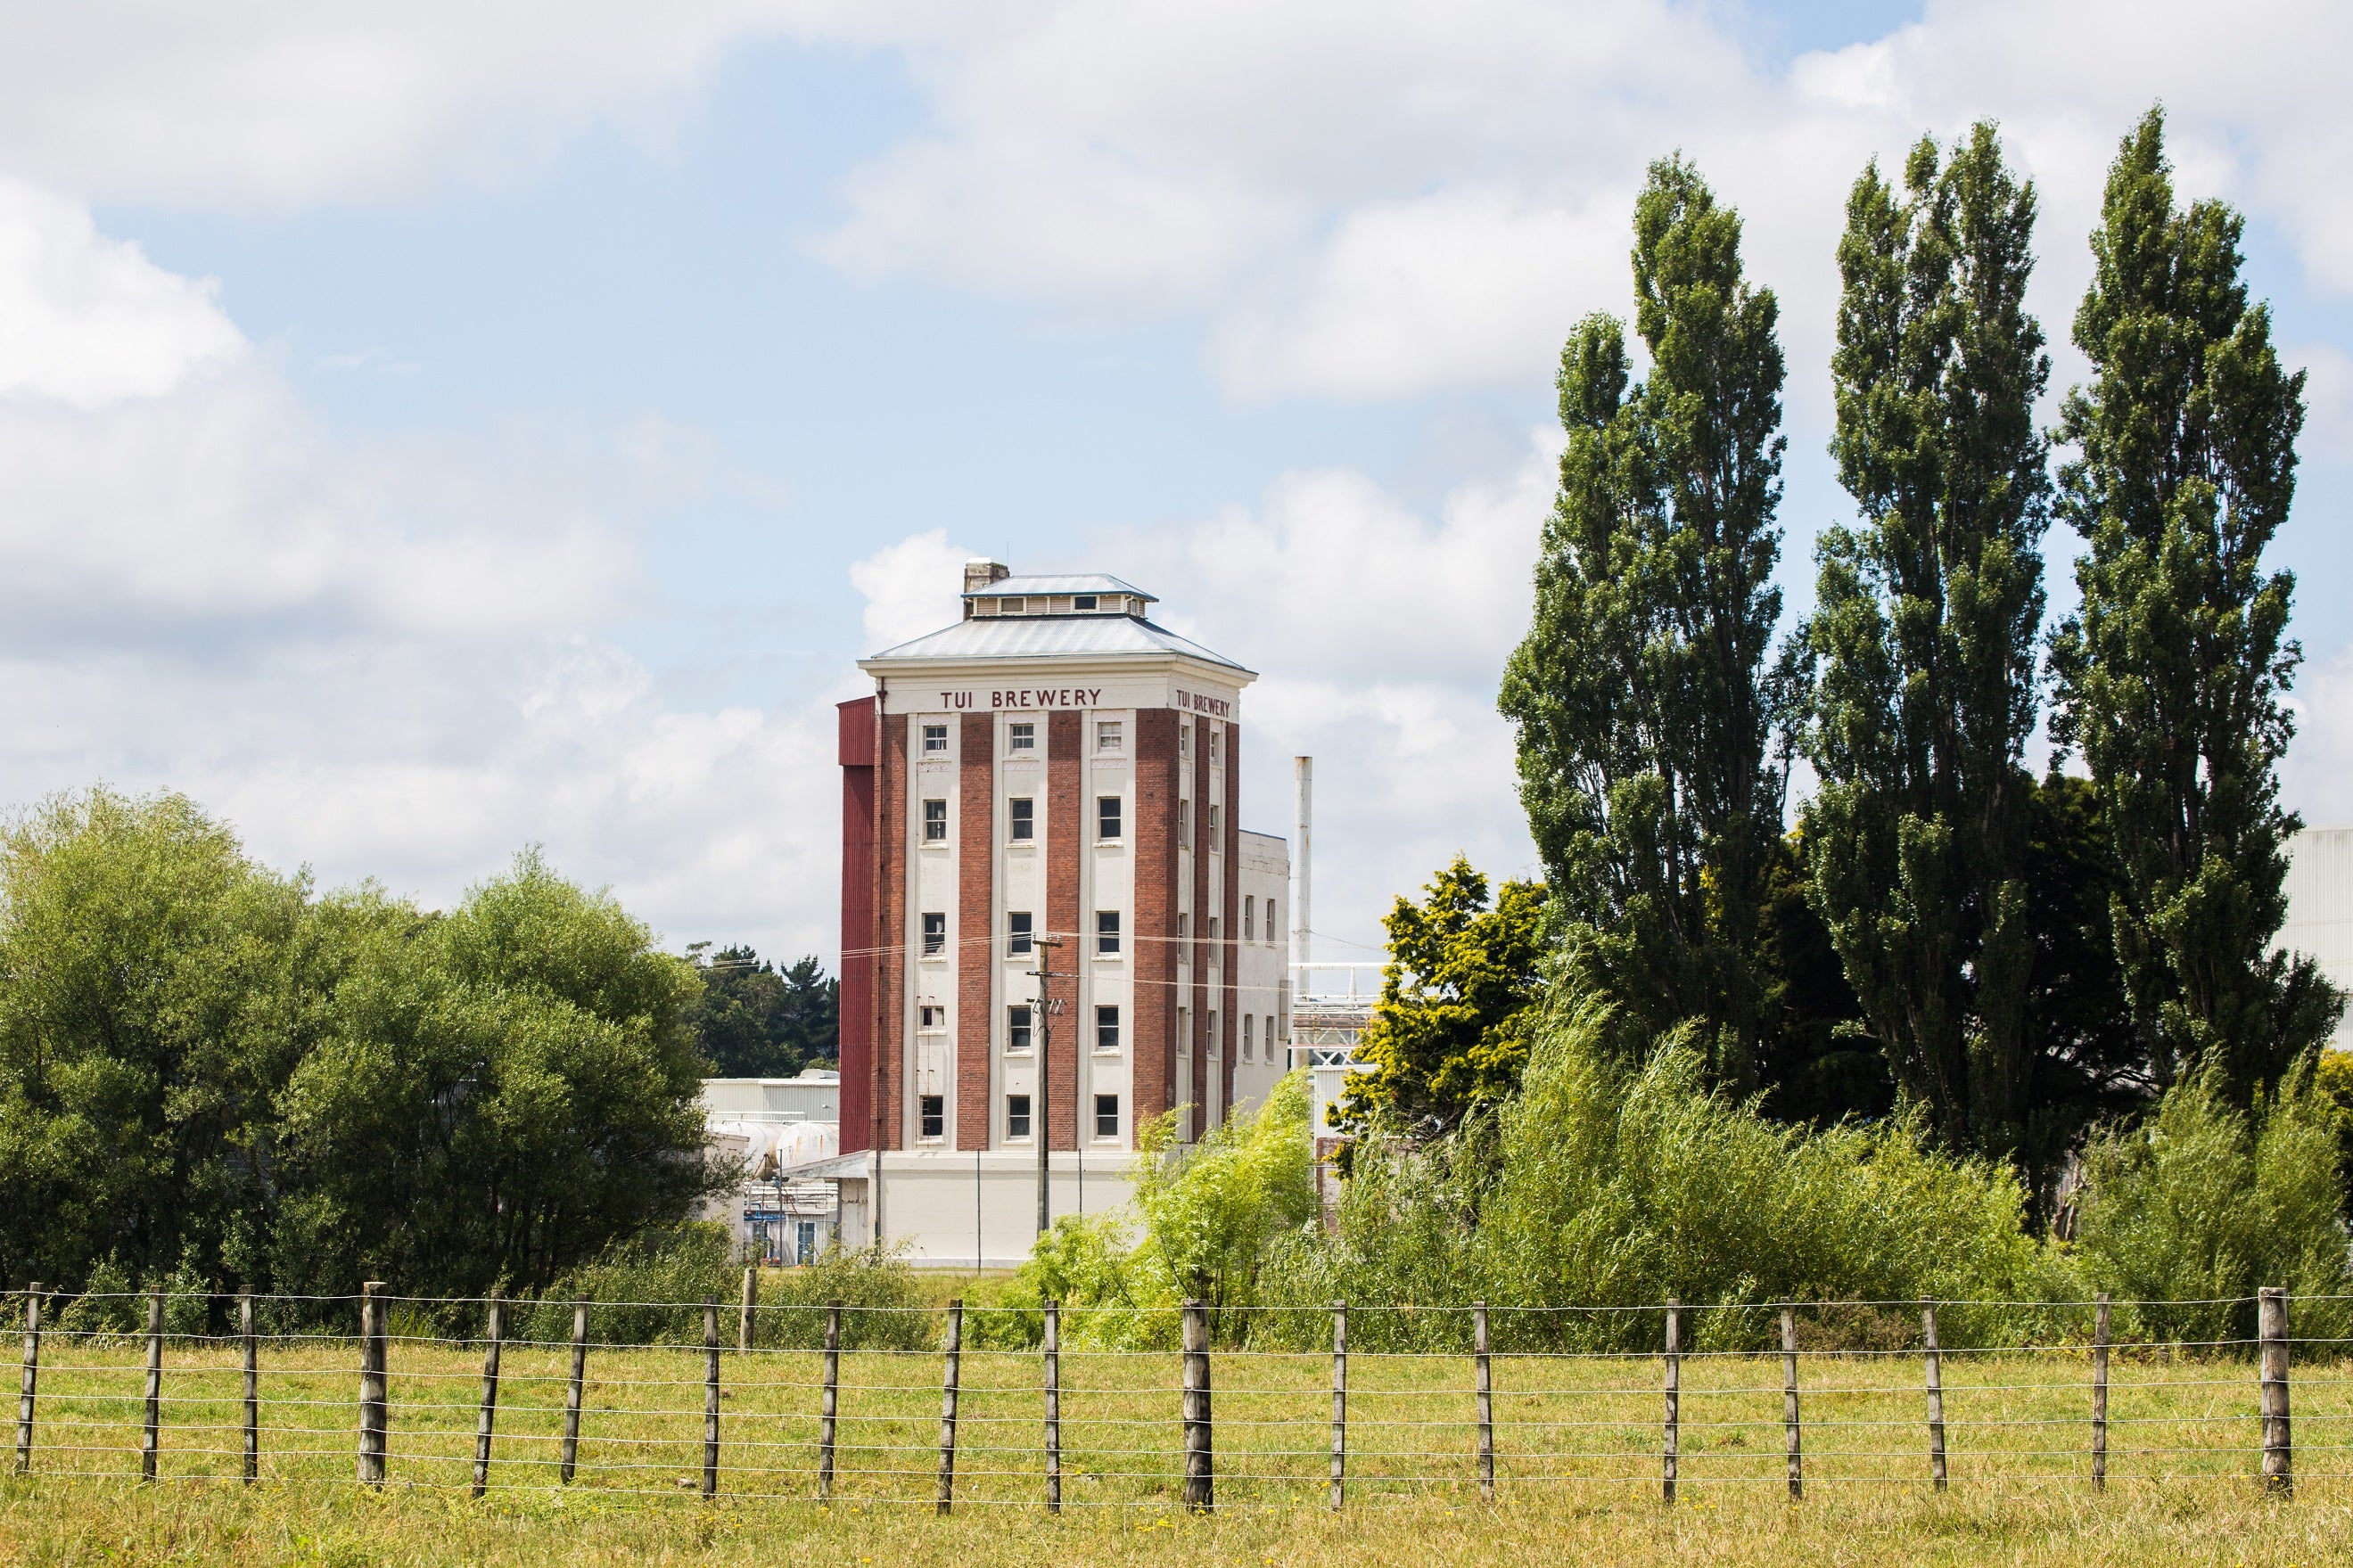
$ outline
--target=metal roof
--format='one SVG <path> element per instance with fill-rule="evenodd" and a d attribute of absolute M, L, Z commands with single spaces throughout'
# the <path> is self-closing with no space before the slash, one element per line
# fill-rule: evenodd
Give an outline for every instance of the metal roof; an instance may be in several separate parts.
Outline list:
<path fill-rule="evenodd" d="M 860 662 L 862 668 L 884 661 L 916 660 L 951 661 L 1029 658 L 1149 658 L 1180 656 L 1250 674 L 1248 668 L 1138 616 L 1080 615 L 973 618 L 880 652 Z M 1073 581 L 1079 579 L 1031 579 L 1035 581 Z"/>
<path fill-rule="evenodd" d="M 963 594 L 966 599 L 1059 595 L 1125 595 L 1157 603 L 1156 597 L 1115 577 L 1105 574 L 1063 574 L 1008 577 Z"/>

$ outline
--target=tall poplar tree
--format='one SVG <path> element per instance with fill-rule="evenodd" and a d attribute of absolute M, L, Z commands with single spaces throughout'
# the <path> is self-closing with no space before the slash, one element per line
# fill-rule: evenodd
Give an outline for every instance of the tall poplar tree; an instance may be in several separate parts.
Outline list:
<path fill-rule="evenodd" d="M 2045 445 L 2032 411 L 2049 373 L 2042 330 L 2024 307 L 2036 196 L 2006 169 L 1994 127 L 1980 122 L 1944 159 L 1926 138 L 1908 156 L 1900 194 L 1871 164 L 1852 187 L 1839 258 L 1843 285 L 1833 361 L 1837 428 L 1831 450 L 1862 517 L 1860 527 L 1829 530 L 1819 546 L 1819 606 L 1804 635 L 1820 670 L 1807 745 L 1821 783 L 1805 815 L 1813 899 L 1904 1100 L 1924 1109 L 1935 1135 L 1952 1148 L 2021 1157 L 2031 1174 L 2046 1161 L 2022 1017 L 2032 952 L 2025 874 L 2031 780 L 2021 763 L 2036 715 L 2037 637 L 2043 604 L 2039 548 L 2050 510 Z"/>
<path fill-rule="evenodd" d="M 2322 1042 L 2342 1002 L 2309 960 L 2269 951 L 2284 917 L 2285 840 L 2302 825 L 2279 805 L 2275 767 L 2293 732 L 2284 699 L 2301 651 L 2285 635 L 2294 578 L 2264 570 L 2261 557 L 2293 500 L 2304 374 L 2284 372 L 2272 345 L 2268 308 L 2251 301 L 2240 277 L 2242 217 L 2217 201 L 2177 207 L 2166 157 L 2162 110 L 2152 109 L 2124 143 L 2107 181 L 2093 281 L 2075 317 L 2073 340 L 2094 365 L 2094 381 L 2067 398 L 2060 434 L 2079 454 L 2062 468 L 2063 514 L 2090 542 L 2076 569 L 2083 604 L 2052 640 L 2060 689 L 2053 738 L 2083 749 L 2114 844 L 2120 880 L 2111 915 L 2132 1015 L 2162 1082 L 2205 1064 L 2241 1104 Z"/>
<path fill-rule="evenodd" d="M 1751 1087 L 1761 989 L 1754 958 L 1763 881 L 1780 820 L 1786 768 L 1770 749 L 1775 728 L 1765 665 L 1781 600 L 1769 580 L 1778 557 L 1782 362 L 1774 295 L 1744 279 L 1737 213 L 1718 204 L 1696 170 L 1679 156 L 1653 163 L 1635 209 L 1636 327 L 1651 356 L 1651 375 L 1632 387 L 1623 323 L 1604 314 L 1580 321 L 1564 350 L 1557 385 L 1567 448 L 1536 572 L 1534 625 L 1506 667 L 1499 706 L 1516 723 L 1523 798 L 1563 924 L 1572 981 L 1616 1000 L 1630 1024 L 1654 1033 L 1692 1021 L 1720 1079 Z"/>

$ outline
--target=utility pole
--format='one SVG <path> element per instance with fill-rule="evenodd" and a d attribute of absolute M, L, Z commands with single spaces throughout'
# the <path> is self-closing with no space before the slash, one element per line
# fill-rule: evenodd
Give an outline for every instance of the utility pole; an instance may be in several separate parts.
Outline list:
<path fill-rule="evenodd" d="M 1037 1232 L 1042 1237 L 1050 1226 L 1049 1117 L 1048 1110 L 1050 1068 L 1050 1016 L 1059 1005 L 1050 995 L 1051 951 L 1062 945 L 1062 936 L 1041 932 L 1031 939 L 1038 950 L 1038 967 L 1029 973 L 1039 981 L 1036 1026 L 1038 1033 L 1036 1092 L 1033 1099 L 1032 1134 L 1038 1148 L 1037 1207 Z"/>

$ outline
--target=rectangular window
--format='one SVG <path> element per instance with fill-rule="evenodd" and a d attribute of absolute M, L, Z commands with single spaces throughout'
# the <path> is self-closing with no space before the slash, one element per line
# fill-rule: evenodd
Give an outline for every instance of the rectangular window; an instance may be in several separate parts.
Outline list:
<path fill-rule="evenodd" d="M 946 925 L 944 913 L 925 912 L 922 917 L 922 953 L 926 959 L 944 955 L 946 942 Z"/>
<path fill-rule="evenodd" d="M 1010 1139 L 1027 1139 L 1030 1133 L 1030 1097 L 1026 1094 L 1009 1094 L 1007 1100 L 1007 1136 Z"/>
<path fill-rule="evenodd" d="M 1218 942 L 1220 938 L 1221 921 L 1219 917 L 1213 915 L 1209 918 L 1208 936 L 1211 942 Z"/>
<path fill-rule="evenodd" d="M 1029 842 L 1034 839 L 1034 801 L 1029 797 L 1018 797 L 1008 800 L 1008 837 L 1011 842 Z"/>
<path fill-rule="evenodd" d="M 1032 1008 L 1026 1005 L 1015 1005 L 1008 1008 L 1008 1053 L 1026 1053 L 1032 1048 Z"/>
<path fill-rule="evenodd" d="M 1029 911 L 1008 911 L 1008 956 L 1019 956 L 1030 954 L 1033 951 L 1033 913 Z"/>
<path fill-rule="evenodd" d="M 919 1137 L 926 1141 L 938 1141 L 944 1138 L 944 1096 L 925 1095 L 919 1098 Z"/>
<path fill-rule="evenodd" d="M 1219 738 L 1218 732 L 1213 730 L 1209 732 L 1208 741 L 1208 762 L 1212 767 L 1218 765 L 1219 754 Z"/>
<path fill-rule="evenodd" d="M 944 1026 L 944 1008 L 939 1005 L 923 1005 L 919 1006 L 919 1028 L 927 1031 L 943 1029 Z"/>
<path fill-rule="evenodd" d="M 1176 934 L 1180 941 L 1190 939 L 1190 913 L 1181 911 L 1176 916 L 1177 928 Z"/>
<path fill-rule="evenodd" d="M 1008 728 L 1008 750 L 1014 752 L 1028 752 L 1035 750 L 1035 723 L 1030 721 L 1012 722 Z"/>
<path fill-rule="evenodd" d="M 1026 597 L 1019 596 L 1008 596 L 1001 600 L 1001 614 L 1027 614 Z"/>
<path fill-rule="evenodd" d="M 1073 609 L 1083 611 L 1091 611 L 1097 608 L 1098 595 L 1079 595 L 1073 596 Z"/>
<path fill-rule="evenodd" d="M 1189 757 L 1191 753 L 1191 739 L 1192 728 L 1190 724 L 1180 719 L 1179 725 L 1180 756 Z"/>
<path fill-rule="evenodd" d="M 943 799 L 925 799 L 923 804 L 923 841 L 927 843 L 944 843 L 947 837 L 947 803 Z"/>
<path fill-rule="evenodd" d="M 1192 803 L 1188 800 L 1179 800 L 1178 840 L 1180 847 L 1190 847 L 1192 843 Z"/>
<path fill-rule="evenodd" d="M 1098 836 L 1100 840 L 1115 841 L 1122 837 L 1122 800 L 1118 795 L 1098 797 Z"/>
<path fill-rule="evenodd" d="M 1097 1006 L 1095 1010 L 1097 1035 L 1095 1050 L 1104 1052 L 1116 1052 L 1120 1047 L 1120 1009 L 1116 1005 Z"/>
<path fill-rule="evenodd" d="M 944 753 L 948 748 L 948 727 L 944 724 L 933 724 L 927 723 L 923 726 L 923 749 L 925 753 Z"/>
<path fill-rule="evenodd" d="M 1254 907 L 1254 899 L 1246 895 L 1242 901 L 1243 928 L 1242 934 L 1244 940 L 1251 940 L 1253 936 Z"/>
<path fill-rule="evenodd" d="M 1121 951 L 1121 915 L 1119 911 L 1101 910 L 1096 913 L 1097 954 L 1102 955 L 1117 955 Z"/>
<path fill-rule="evenodd" d="M 1115 721 L 1106 721 L 1096 723 L 1096 749 L 1098 752 L 1113 753 L 1122 752 L 1124 748 L 1123 722 Z"/>
<path fill-rule="evenodd" d="M 1246 1015 L 1243 1020 L 1240 1050 L 1241 1060 L 1248 1061 L 1253 1059 L 1253 1031 L 1254 1020 L 1252 1016 Z"/>
<path fill-rule="evenodd" d="M 1217 853 L 1221 847 L 1220 824 L 1221 820 L 1221 807 L 1214 803 L 1209 805 L 1208 823 L 1212 852 Z"/>
<path fill-rule="evenodd" d="M 1095 1111 L 1095 1136 L 1099 1139 L 1116 1139 L 1120 1134 L 1119 1096 L 1115 1094 L 1098 1094 L 1094 1097 Z"/>

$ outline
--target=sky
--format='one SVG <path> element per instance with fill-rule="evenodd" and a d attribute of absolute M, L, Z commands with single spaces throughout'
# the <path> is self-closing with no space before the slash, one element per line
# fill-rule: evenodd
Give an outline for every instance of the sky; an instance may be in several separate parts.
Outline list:
<path fill-rule="evenodd" d="M 1826 457 L 1835 246 L 1846 191 L 1864 164 L 1990 116 L 2042 198 L 2032 302 L 2053 344 L 2052 403 L 2085 369 L 2067 340 L 2106 163 L 2143 110 L 2165 102 L 2180 187 L 2246 213 L 2248 274 L 2310 386 L 2300 498 L 2274 559 L 2298 574 L 2299 727 L 2284 791 L 2311 823 L 2353 824 L 2353 547 L 2337 523 L 2353 476 L 2353 25 L 2320 4 L 1936 0 L 1906 5 L 1155 0 L 620 0 L 32 5 L 0 11 L 0 805 L 91 785 L 184 792 L 231 823 L 263 861 L 446 904 L 534 843 L 568 876 L 612 889 L 670 944 L 746 942 L 775 956 L 836 952 L 839 800 L 830 705 L 867 689 L 857 658 L 953 620 L 963 559 L 1119 574 L 1161 596 L 1160 619 L 1261 673 L 1243 700 L 1243 826 L 1288 833 L 1292 755 L 1316 757 L 1315 956 L 1376 959 L 1381 912 L 1460 850 L 1494 877 L 1535 875 L 1494 686 L 1528 616 L 1529 577 L 1559 447 L 1551 375 L 1574 321 L 1630 309 L 1630 207 L 1649 161 L 1680 149 L 1744 215 L 1749 275 L 1779 295 L 1788 371 L 1782 580 L 1792 618 L 1810 604 L 1814 535 L 1853 514 Z M 2073 534 L 2054 527 L 2046 549 L 2054 612 L 2072 603 Z"/>

